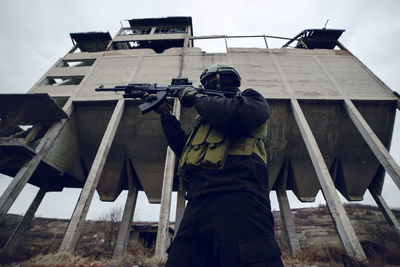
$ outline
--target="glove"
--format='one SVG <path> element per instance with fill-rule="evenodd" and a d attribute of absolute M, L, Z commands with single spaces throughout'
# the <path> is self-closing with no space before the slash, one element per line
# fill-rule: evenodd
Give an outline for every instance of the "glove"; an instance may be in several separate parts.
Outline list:
<path fill-rule="evenodd" d="M 154 111 L 160 114 L 160 115 L 163 114 L 170 112 L 172 108 L 171 107 L 169 103 L 165 98 L 163 101 L 163 102 L 158 105 L 159 106 L 155 108 Z M 150 102 L 155 100 L 158 97 L 154 94 L 150 94 L 146 93 L 141 97 L 145 102 Z"/>
<path fill-rule="evenodd" d="M 194 88 L 186 87 L 188 88 L 181 89 L 178 93 L 178 97 L 183 107 L 192 107 L 194 104 L 196 97 L 198 94 L 197 90 L 193 89 Z"/>

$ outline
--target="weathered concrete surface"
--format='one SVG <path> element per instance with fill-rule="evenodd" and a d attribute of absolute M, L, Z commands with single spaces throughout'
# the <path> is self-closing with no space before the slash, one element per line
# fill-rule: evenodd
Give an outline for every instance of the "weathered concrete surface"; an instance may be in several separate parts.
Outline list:
<path fill-rule="evenodd" d="M 120 99 L 116 105 L 101 142 L 92 165 L 91 166 L 87 179 L 81 193 L 77 204 L 72 216 L 62 243 L 59 250 L 61 252 L 66 252 L 73 253 L 77 244 L 82 230 L 85 219 L 101 174 L 112 143 L 123 113 L 124 111 L 125 103 L 124 99 Z"/>
<path fill-rule="evenodd" d="M 319 189 L 316 175 L 291 113 L 288 100 L 292 98 L 298 99 L 314 134 L 328 168 L 332 168 L 335 161 L 337 163 L 335 185 L 348 200 L 360 200 L 378 169 L 379 163 L 342 108 L 340 102 L 346 97 L 352 100 L 385 147 L 389 148 L 397 99 L 388 88 L 373 75 L 354 57 L 345 51 L 328 50 L 280 49 L 259 49 L 241 48 L 229 49 L 228 54 L 220 53 L 204 53 L 198 48 L 185 48 L 184 73 L 195 85 L 199 84 L 199 75 L 204 67 L 217 63 L 233 64 L 238 70 L 242 78 L 242 89 L 252 87 L 260 92 L 269 100 L 271 111 L 271 119 L 268 139 L 270 175 L 270 186 L 273 190 L 278 173 L 285 159 L 291 159 L 288 186 L 301 201 L 313 201 Z M 117 197 L 121 190 L 127 189 L 126 184 L 119 181 L 122 168 L 120 157 L 128 155 L 132 162 L 150 202 L 159 202 L 161 195 L 161 183 L 166 146 L 157 114 L 152 113 L 142 116 L 136 107 L 136 101 L 128 104 L 127 113 L 123 117 L 98 187 L 99 194 L 103 200 L 111 201 Z M 102 52 L 67 54 L 64 59 L 73 59 L 98 58 L 81 84 L 76 101 L 88 100 L 95 101 L 115 99 L 121 98 L 121 93 L 96 93 L 93 89 L 102 84 L 107 87 L 135 82 L 169 84 L 172 78 L 178 76 L 181 66 L 181 48 L 172 48 L 159 55 L 150 49 L 132 50 L 115 50 Z M 80 103 L 77 113 L 78 143 L 81 147 L 80 154 L 86 167 L 90 166 L 100 140 L 95 130 L 104 128 L 110 115 L 109 105 L 104 102 L 92 103 Z M 71 94 L 78 86 L 44 86 L 39 83 L 29 92 L 48 92 L 53 96 Z M 182 119 L 185 128 L 188 132 L 193 124 L 193 110 L 182 109 Z M 64 69 L 66 74 L 71 72 L 67 67 L 55 70 L 51 69 L 48 73 L 61 73 Z M 286 75 L 283 81 L 276 67 L 277 62 L 281 67 L 281 71 Z M 289 92 L 285 83 L 293 89 Z"/>

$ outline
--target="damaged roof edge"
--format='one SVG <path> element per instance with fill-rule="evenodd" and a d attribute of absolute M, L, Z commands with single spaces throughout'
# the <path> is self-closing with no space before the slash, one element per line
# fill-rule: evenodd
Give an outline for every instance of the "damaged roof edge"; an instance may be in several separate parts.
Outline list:
<path fill-rule="evenodd" d="M 296 48 L 320 49 L 333 49 L 337 45 L 337 41 L 345 30 L 341 29 L 329 29 L 324 28 L 320 29 L 306 29 L 302 31 L 284 45 L 281 47 L 288 47 L 293 41 L 298 41 Z M 304 43 L 306 46 L 308 47 L 304 47 Z"/>
<path fill-rule="evenodd" d="M 106 32 L 88 32 L 74 33 L 70 33 L 70 36 L 74 44 L 76 44 L 82 52 L 94 52 L 105 51 L 109 42 L 113 39 L 108 31 Z"/>
<path fill-rule="evenodd" d="M 132 19 L 128 20 L 131 27 L 154 26 L 178 26 L 182 25 L 186 26 L 190 26 L 193 37 L 193 32 L 192 17 L 185 17 L 181 16 L 183 17 L 172 17 L 156 18 L 152 18 Z"/>

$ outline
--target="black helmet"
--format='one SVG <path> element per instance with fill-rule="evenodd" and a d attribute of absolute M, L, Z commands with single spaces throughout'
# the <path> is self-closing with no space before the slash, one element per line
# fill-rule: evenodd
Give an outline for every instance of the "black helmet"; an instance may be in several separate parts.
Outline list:
<path fill-rule="evenodd" d="M 225 87 L 223 81 L 221 84 L 221 81 L 225 80 L 220 78 L 224 76 L 228 76 L 231 78 L 228 87 L 239 87 L 241 83 L 241 79 L 238 73 L 233 67 L 223 64 L 217 64 L 210 66 L 203 71 L 200 77 L 200 80 L 202 85 L 207 88 L 207 82 L 206 84 L 207 79 L 213 76 L 214 75 L 216 76 L 217 84 L 215 89 L 220 89 Z"/>

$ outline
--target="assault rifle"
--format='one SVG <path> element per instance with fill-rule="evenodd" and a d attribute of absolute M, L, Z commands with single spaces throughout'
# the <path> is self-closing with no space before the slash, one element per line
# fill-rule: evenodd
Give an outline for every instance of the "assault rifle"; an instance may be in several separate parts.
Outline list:
<path fill-rule="evenodd" d="M 172 97 L 178 97 L 178 92 L 182 89 L 189 87 L 193 88 L 199 92 L 200 94 L 204 94 L 214 96 L 222 96 L 233 97 L 238 95 L 241 93 L 238 91 L 223 91 L 219 90 L 205 89 L 201 86 L 197 87 L 194 87 L 191 82 L 188 81 L 188 78 L 173 78 L 171 84 L 172 85 L 161 86 L 156 83 L 151 84 L 145 83 L 127 84 L 129 85 L 116 86 L 113 88 L 106 88 L 102 85 L 95 89 L 95 91 L 112 91 L 116 92 L 120 91 L 124 91 L 123 98 L 142 98 L 146 93 L 148 94 L 155 95 L 154 100 L 140 104 L 139 107 L 143 115 L 144 114 L 158 107 L 163 101 L 167 96 Z"/>

